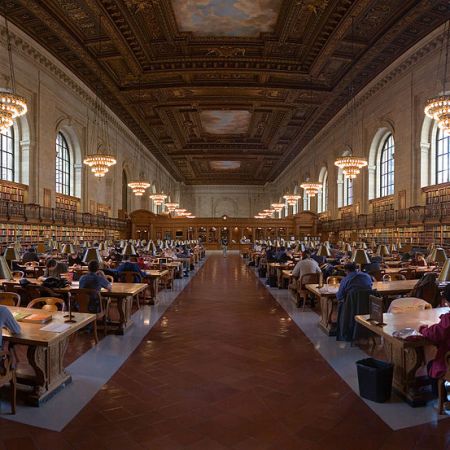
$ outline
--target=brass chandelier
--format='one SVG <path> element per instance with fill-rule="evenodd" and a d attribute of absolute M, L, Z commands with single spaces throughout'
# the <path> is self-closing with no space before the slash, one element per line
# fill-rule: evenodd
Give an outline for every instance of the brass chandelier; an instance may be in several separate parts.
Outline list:
<path fill-rule="evenodd" d="M 305 193 L 310 197 L 314 197 L 318 194 L 322 187 L 321 183 L 318 183 L 306 181 L 299 186 L 304 189 Z"/>
<path fill-rule="evenodd" d="M 367 166 L 367 160 L 350 155 L 349 156 L 345 156 L 337 158 L 335 162 L 336 166 L 342 169 L 344 176 L 351 179 L 355 179 L 360 172 L 362 168 Z"/>
<path fill-rule="evenodd" d="M 153 202 L 155 205 L 159 206 L 163 205 L 165 200 L 168 197 L 162 192 L 160 193 L 151 194 L 149 197 Z"/>
<path fill-rule="evenodd" d="M 426 116 L 436 121 L 439 128 L 445 131 L 450 131 L 450 95 L 446 89 L 447 72 L 448 64 L 450 25 L 450 20 L 446 24 L 447 28 L 445 38 L 443 39 L 441 51 L 442 52 L 445 44 L 446 48 L 445 60 L 443 64 L 442 91 L 440 95 L 431 98 L 427 100 L 424 110 Z"/>
<path fill-rule="evenodd" d="M 5 5 L 5 28 L 10 71 L 10 81 L 11 89 L 0 89 L 0 131 L 5 131 L 12 126 L 15 118 L 23 116 L 27 113 L 27 101 L 24 97 L 20 96 L 16 93 L 16 88 L 15 75 L 12 54 L 12 48 L 7 18 L 6 17 L 6 2 Z"/>
<path fill-rule="evenodd" d="M 146 189 L 150 187 L 150 183 L 142 181 L 134 181 L 136 182 L 132 182 L 128 183 L 128 185 L 136 196 L 141 196 L 145 193 Z"/>
<path fill-rule="evenodd" d="M 296 194 L 287 194 L 283 196 L 289 206 L 295 206 L 300 198 L 301 200 L 301 196 Z"/>
<path fill-rule="evenodd" d="M 179 203 L 173 202 L 167 202 L 169 203 L 165 203 L 165 206 L 170 213 L 175 212 L 178 207 L 179 209 Z"/>
<path fill-rule="evenodd" d="M 284 203 L 272 203 L 271 205 L 272 209 L 276 212 L 281 212 L 285 205 Z"/>

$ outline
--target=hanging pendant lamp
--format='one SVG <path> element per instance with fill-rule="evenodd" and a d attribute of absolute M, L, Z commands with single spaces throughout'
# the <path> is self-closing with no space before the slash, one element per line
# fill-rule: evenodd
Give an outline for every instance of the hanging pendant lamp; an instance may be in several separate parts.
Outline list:
<path fill-rule="evenodd" d="M 318 194 L 322 187 L 321 183 L 318 183 L 306 181 L 299 186 L 304 189 L 305 193 L 310 197 L 314 197 Z"/>

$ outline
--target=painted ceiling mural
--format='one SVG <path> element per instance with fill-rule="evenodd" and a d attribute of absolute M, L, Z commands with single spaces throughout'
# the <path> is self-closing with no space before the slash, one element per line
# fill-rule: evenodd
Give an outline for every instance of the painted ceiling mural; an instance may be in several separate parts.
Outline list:
<path fill-rule="evenodd" d="M 172 0 L 173 7 L 180 30 L 191 32 L 198 35 L 231 36 L 240 36 L 257 37 L 262 32 L 266 32 L 273 31 L 275 25 L 282 0 Z"/>
<path fill-rule="evenodd" d="M 200 111 L 200 117 L 203 128 L 207 133 L 214 134 L 246 134 L 249 128 L 250 120 L 251 115 L 249 111 L 231 110 L 232 111 L 212 110 Z"/>
<path fill-rule="evenodd" d="M 238 170 L 241 166 L 241 162 L 239 161 L 210 161 L 210 166 L 212 170 L 217 170 L 221 171 L 225 170 L 227 171 L 234 170 Z"/>

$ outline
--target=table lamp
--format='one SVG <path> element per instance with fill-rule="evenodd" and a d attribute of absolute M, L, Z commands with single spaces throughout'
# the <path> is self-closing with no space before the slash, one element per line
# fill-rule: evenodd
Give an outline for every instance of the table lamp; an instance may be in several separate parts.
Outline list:
<path fill-rule="evenodd" d="M 7 261 L 6 260 L 4 256 L 0 256 L 0 278 L 8 280 L 12 280 L 13 279 L 11 271 Z"/>
<path fill-rule="evenodd" d="M 383 245 L 379 245 L 377 249 L 376 254 L 379 256 L 385 257 L 390 255 L 390 253 L 386 245 L 382 244 Z"/>
<path fill-rule="evenodd" d="M 19 241 L 15 241 L 14 246 L 15 249 L 20 252 L 22 248 L 22 247 Z"/>
<path fill-rule="evenodd" d="M 370 264 L 370 260 L 365 250 L 363 249 L 356 249 L 353 254 L 352 257 L 352 262 L 353 262 L 360 265 L 361 266 L 366 264 Z"/>
<path fill-rule="evenodd" d="M 82 261 L 87 264 L 91 261 L 94 260 L 100 263 L 103 262 L 102 258 L 99 252 L 98 248 L 97 248 L 92 247 L 87 249 L 84 256 L 83 257 Z"/>
<path fill-rule="evenodd" d="M 4 253 L 3 256 L 6 261 L 11 268 L 12 261 L 15 260 L 20 260 L 20 256 L 18 251 L 12 246 L 6 248 Z"/>
<path fill-rule="evenodd" d="M 342 250 L 345 252 L 352 252 L 352 248 L 350 244 L 349 243 L 345 243 L 343 246 Z"/>
<path fill-rule="evenodd" d="M 328 257 L 327 258 L 331 257 L 331 253 L 329 247 L 325 246 L 327 245 L 322 244 L 319 249 L 317 253 L 318 256 Z"/>
<path fill-rule="evenodd" d="M 76 253 L 75 252 L 74 246 L 71 244 L 64 244 L 61 250 L 61 253 L 65 255 L 72 254 Z"/>
<path fill-rule="evenodd" d="M 377 247 L 376 241 L 374 240 L 372 240 L 370 246 L 372 249 L 376 249 Z"/>
<path fill-rule="evenodd" d="M 131 256 L 136 256 L 136 252 L 135 248 L 132 243 L 127 243 L 123 249 L 122 251 L 122 255 Z"/>
<path fill-rule="evenodd" d="M 434 248 L 432 252 L 429 257 L 429 261 L 437 263 L 438 266 L 443 266 L 446 261 L 447 261 L 447 257 L 444 249 L 442 248 Z"/>
<path fill-rule="evenodd" d="M 390 252 L 393 253 L 398 251 L 397 247 L 395 243 L 391 243 L 389 247 Z"/>
<path fill-rule="evenodd" d="M 450 282 L 450 259 L 447 259 L 444 264 L 442 269 L 437 279 L 437 281 L 441 283 L 446 282 Z"/>
<path fill-rule="evenodd" d="M 360 244 L 360 248 L 366 250 L 367 250 L 367 246 L 366 242 L 362 241 Z"/>
<path fill-rule="evenodd" d="M 88 241 L 84 241 L 83 244 L 83 248 L 89 248 L 90 246 L 89 242 Z"/>

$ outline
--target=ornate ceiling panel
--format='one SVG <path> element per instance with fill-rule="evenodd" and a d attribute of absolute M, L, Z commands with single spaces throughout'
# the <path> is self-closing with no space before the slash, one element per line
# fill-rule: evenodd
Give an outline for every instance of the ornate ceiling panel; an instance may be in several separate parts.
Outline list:
<path fill-rule="evenodd" d="M 407 49 L 450 17 L 450 6 L 448 0 L 40 0 L 7 0 L 8 17 L 17 25 L 43 45 L 99 94 L 178 180 L 190 184 L 263 184 L 274 179 L 347 101 L 349 85 L 353 80 L 356 93 Z"/>

